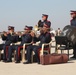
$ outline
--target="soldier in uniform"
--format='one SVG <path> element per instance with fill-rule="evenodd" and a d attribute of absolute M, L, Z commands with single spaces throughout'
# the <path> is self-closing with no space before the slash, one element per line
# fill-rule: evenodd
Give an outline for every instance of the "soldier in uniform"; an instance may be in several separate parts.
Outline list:
<path fill-rule="evenodd" d="M 8 53 L 8 47 L 14 43 L 17 42 L 17 38 L 14 31 L 14 27 L 12 26 L 8 26 L 8 32 L 3 34 L 2 37 L 3 40 L 6 41 L 3 47 L 4 52 L 3 57 L 3 61 L 6 62 Z"/>
<path fill-rule="evenodd" d="M 42 14 L 42 20 L 39 20 L 38 25 L 38 27 L 43 27 L 44 23 L 48 23 L 46 24 L 50 27 L 51 26 L 51 22 L 49 21 L 48 20 L 48 15 L 44 14 Z"/>
<path fill-rule="evenodd" d="M 76 11 L 71 11 L 71 18 L 72 16 L 71 25 L 72 26 L 76 27 Z M 74 56 L 70 58 L 75 58 L 76 60 L 76 44 L 74 44 L 73 47 L 73 52 Z"/>
<path fill-rule="evenodd" d="M 32 41 L 32 37 L 30 33 L 31 33 L 32 27 L 30 26 L 25 26 L 24 31 L 25 29 L 24 33 L 21 38 L 23 39 L 21 39 L 21 43 L 22 44 L 18 45 L 9 46 L 9 48 L 8 52 L 9 50 L 8 54 L 8 58 L 7 62 L 12 62 L 12 51 L 15 50 L 16 50 L 16 62 L 14 63 L 20 63 L 20 51 L 23 47 L 24 43 L 31 43 Z M 19 40 L 20 42 L 20 37 Z"/>
<path fill-rule="evenodd" d="M 33 38 L 33 41 L 36 42 L 40 41 L 40 42 L 39 46 L 33 45 L 27 47 L 27 62 L 23 63 L 26 64 L 32 63 L 31 62 L 31 55 L 33 50 L 35 53 L 38 64 L 40 64 L 40 59 L 39 58 L 38 51 L 41 47 L 42 49 L 42 44 L 45 43 L 49 43 L 51 40 L 51 36 L 49 32 L 48 33 L 48 28 L 51 27 L 47 24 L 49 23 L 44 23 L 42 30 L 43 30 L 43 34 L 42 32 L 39 37 L 36 37 L 33 32 L 32 34 L 31 34 Z"/>

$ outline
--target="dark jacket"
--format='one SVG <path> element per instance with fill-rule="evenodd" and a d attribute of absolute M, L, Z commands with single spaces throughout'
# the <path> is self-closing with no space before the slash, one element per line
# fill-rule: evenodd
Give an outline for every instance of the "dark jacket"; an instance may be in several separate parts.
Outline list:
<path fill-rule="evenodd" d="M 6 45 L 8 46 L 9 45 L 12 43 L 16 43 L 18 41 L 18 37 L 19 36 L 15 35 L 11 34 L 13 35 L 9 34 L 6 36 L 2 35 L 2 40 L 6 41 L 5 44 Z"/>
<path fill-rule="evenodd" d="M 49 25 L 49 28 L 51 26 L 51 22 L 47 20 L 43 21 L 42 23 L 41 19 L 38 23 L 38 27 L 43 27 L 44 23 Z"/>
<path fill-rule="evenodd" d="M 40 45 L 41 47 L 43 43 L 50 43 L 51 39 L 51 34 L 47 32 L 45 34 L 41 34 L 38 38 L 36 37 L 33 38 L 33 41 L 36 42 L 40 41 L 39 47 Z"/>
<path fill-rule="evenodd" d="M 25 43 L 31 43 L 32 41 L 32 36 L 28 33 L 29 34 L 24 34 L 22 37 L 21 45 L 23 45 Z"/>
<path fill-rule="evenodd" d="M 75 18 L 71 20 L 71 26 L 75 26 L 76 28 L 76 18 Z"/>

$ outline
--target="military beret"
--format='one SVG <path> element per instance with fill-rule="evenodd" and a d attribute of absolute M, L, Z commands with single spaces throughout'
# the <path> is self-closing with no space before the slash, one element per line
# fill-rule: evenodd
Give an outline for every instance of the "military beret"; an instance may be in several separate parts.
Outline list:
<path fill-rule="evenodd" d="M 8 30 L 14 29 L 14 27 L 12 26 L 8 26 Z"/>
<path fill-rule="evenodd" d="M 31 26 L 25 26 L 24 30 L 32 30 L 34 28 Z"/>

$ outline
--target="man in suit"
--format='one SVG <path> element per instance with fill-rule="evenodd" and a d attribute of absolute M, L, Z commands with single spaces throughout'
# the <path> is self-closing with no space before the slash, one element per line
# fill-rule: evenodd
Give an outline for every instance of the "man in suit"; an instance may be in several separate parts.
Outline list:
<path fill-rule="evenodd" d="M 21 38 L 21 44 L 19 45 L 15 45 L 9 46 L 8 54 L 8 58 L 7 62 L 12 62 L 12 51 L 15 50 L 16 50 L 16 62 L 14 63 L 20 63 L 20 50 L 23 49 L 23 45 L 26 43 L 31 43 L 32 41 L 32 37 L 30 33 L 31 33 L 32 27 L 33 26 L 25 26 L 24 31 L 25 29 L 24 33 Z"/>
<path fill-rule="evenodd" d="M 43 30 L 43 34 L 42 32 L 39 37 L 37 37 L 33 34 L 35 33 L 32 33 L 33 41 L 36 42 L 40 41 L 40 42 L 39 46 L 33 45 L 27 47 L 27 62 L 23 63 L 26 64 L 30 64 L 31 62 L 31 55 L 33 50 L 35 53 L 38 64 L 40 64 L 40 60 L 38 52 L 41 47 L 42 49 L 42 44 L 45 43 L 49 43 L 51 40 L 51 36 L 49 32 L 48 31 L 49 27 L 50 28 L 48 24 L 49 23 L 44 23 L 42 30 Z"/>
<path fill-rule="evenodd" d="M 6 62 L 8 53 L 8 47 L 14 43 L 17 42 L 17 37 L 15 36 L 14 27 L 12 26 L 8 26 L 8 32 L 3 34 L 2 37 L 2 38 L 5 42 L 4 46 L 3 47 L 4 52 L 3 57 L 3 61 Z"/>
<path fill-rule="evenodd" d="M 60 28 L 59 27 L 56 31 L 56 36 L 60 36 L 61 32 L 62 32 Z"/>

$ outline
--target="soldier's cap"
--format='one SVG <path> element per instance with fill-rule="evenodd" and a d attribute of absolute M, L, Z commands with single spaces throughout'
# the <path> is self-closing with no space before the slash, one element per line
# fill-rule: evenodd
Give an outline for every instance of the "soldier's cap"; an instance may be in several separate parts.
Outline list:
<path fill-rule="evenodd" d="M 76 14 L 76 11 L 75 10 L 71 10 L 71 14 Z"/>
<path fill-rule="evenodd" d="M 50 27 L 47 22 L 45 23 L 44 23 L 43 27 L 50 28 Z"/>
<path fill-rule="evenodd" d="M 11 30 L 15 28 L 12 26 L 8 26 L 8 30 Z"/>
<path fill-rule="evenodd" d="M 42 18 L 44 15 L 47 19 L 48 17 L 48 15 L 46 14 L 42 14 Z"/>
<path fill-rule="evenodd" d="M 34 28 L 32 26 L 28 26 L 26 25 L 24 29 L 25 30 L 32 30 Z"/>

